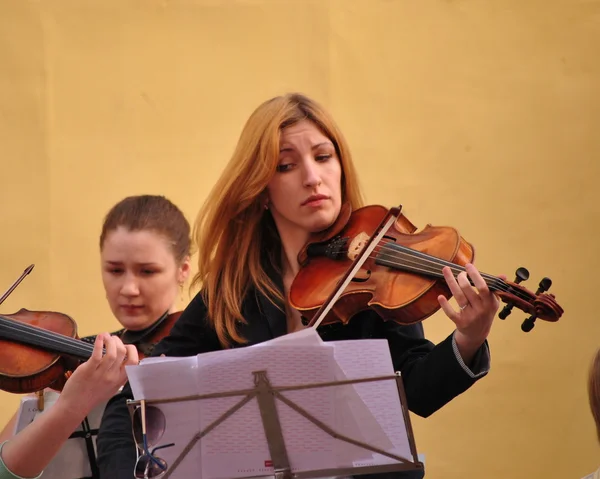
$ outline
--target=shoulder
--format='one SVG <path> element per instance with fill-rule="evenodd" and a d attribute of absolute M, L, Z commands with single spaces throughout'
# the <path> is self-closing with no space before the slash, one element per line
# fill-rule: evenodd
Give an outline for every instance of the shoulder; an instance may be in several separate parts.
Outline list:
<path fill-rule="evenodd" d="M 172 313 L 167 319 L 174 322 L 173 329 L 178 330 L 188 327 L 193 327 L 197 328 L 209 325 L 208 316 L 208 309 L 202 293 L 198 292 L 184 309 L 185 310 Z"/>
<path fill-rule="evenodd" d="M 196 327 L 210 327 L 210 322 L 208 316 L 208 307 L 202 292 L 198 292 L 183 311 L 180 312 L 175 323 L 175 327 L 181 328 L 182 326 L 193 325 Z"/>
<path fill-rule="evenodd" d="M 213 326 L 209 320 L 207 308 L 202 294 L 200 291 L 182 312 L 175 322 L 169 334 L 160 341 L 155 348 L 152 355 L 157 356 L 164 354 L 167 356 L 190 356 L 210 351 L 221 349 L 219 341 Z"/>

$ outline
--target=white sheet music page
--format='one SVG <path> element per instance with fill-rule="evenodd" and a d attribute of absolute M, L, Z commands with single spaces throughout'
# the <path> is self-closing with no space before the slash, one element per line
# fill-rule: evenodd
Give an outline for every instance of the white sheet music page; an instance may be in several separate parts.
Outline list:
<path fill-rule="evenodd" d="M 212 352 L 186 358 L 155 358 L 127 369 L 135 399 L 157 399 L 243 391 L 239 395 L 154 405 L 164 413 L 166 425 L 152 440 L 152 446 L 175 442 L 175 447 L 158 450 L 156 454 L 171 466 L 195 434 L 220 421 L 218 425 L 199 441 L 173 473 L 171 479 L 197 478 L 218 479 L 274 475 L 273 465 L 256 396 L 236 410 L 232 409 L 254 391 L 255 372 L 264 371 L 273 387 L 314 385 L 347 379 L 394 375 L 387 340 L 367 340 L 323 342 L 315 331 L 305 330 L 253 346 Z M 350 385 L 306 388 L 280 393 L 300 408 L 299 412 L 275 397 L 275 408 L 280 420 L 284 441 L 292 471 L 304 471 L 389 463 L 396 461 L 333 437 L 309 420 L 303 412 L 320 421 L 335 432 L 407 458 L 410 454 L 396 383 L 390 380 Z"/>
<path fill-rule="evenodd" d="M 293 345 L 290 341 L 283 344 L 266 345 L 224 352 L 233 354 L 215 354 L 199 356 L 200 389 L 202 394 L 254 387 L 254 372 L 265 370 L 272 386 L 291 386 L 334 381 L 334 367 L 333 348 L 322 344 L 310 345 Z M 231 478 L 273 474 L 272 460 L 265 435 L 257 400 L 255 398 L 207 435 L 202 444 L 203 469 L 202 474 L 205 479 Z M 336 467 L 335 440 L 300 414 L 276 399 L 276 409 L 279 416 L 289 460 L 293 470 Z M 283 392 L 282 394 L 312 415 L 330 426 L 335 427 L 335 408 L 333 392 L 330 387 Z M 233 397 L 204 400 L 201 411 L 201 423 L 203 428 L 218 418 L 242 398 Z"/>
<path fill-rule="evenodd" d="M 183 396 L 197 394 L 197 374 L 198 362 L 196 356 L 189 357 L 159 357 L 145 358 L 136 366 L 126 366 L 127 375 L 135 399 L 162 399 L 172 397 L 172 391 L 178 391 Z"/>
<path fill-rule="evenodd" d="M 386 380 L 353 384 L 353 387 L 394 446 L 381 449 L 412 461 L 412 456 L 399 396 L 396 380 Z M 348 379 L 354 379 L 395 375 L 387 340 L 378 339 L 368 340 L 336 341 L 328 343 L 334 346 L 335 359 Z M 365 466 L 397 463 L 399 461 L 381 454 L 373 453 L 370 460 L 353 461 L 353 466 Z M 382 439 L 378 430 L 369 431 L 365 429 L 370 424 L 370 420 L 362 420 L 356 415 L 362 413 L 355 409 L 353 414 L 363 427 L 363 432 L 372 443 L 380 444 Z"/>
<path fill-rule="evenodd" d="M 144 399 L 149 400 L 198 395 L 198 361 L 196 356 L 190 357 L 166 357 L 146 358 L 137 366 L 125 366 L 135 400 Z M 180 453 L 199 430 L 199 401 L 147 404 L 147 434 L 150 450 L 157 446 L 174 443 L 174 446 L 158 450 L 155 454 L 166 461 L 168 466 L 172 465 Z M 200 447 L 194 447 L 185 457 L 176 470 L 173 478 L 195 477 L 201 463 Z M 153 420 L 156 416 L 149 408 L 157 408 L 162 414 L 163 418 Z M 164 423 L 159 422 L 163 419 Z"/>
<path fill-rule="evenodd" d="M 336 434 L 337 439 L 335 440 L 336 468 L 351 467 L 355 464 L 372 458 L 372 452 L 362 446 L 352 444 L 341 439 L 344 436 L 383 450 L 391 450 L 393 445 L 371 412 L 366 406 L 352 385 L 337 385 L 331 387 L 335 405 L 335 417 L 333 430 Z M 297 332 L 276 338 L 270 341 L 252 346 L 253 347 L 292 345 L 322 344 L 331 347 L 335 343 L 324 343 L 315 328 L 307 328 Z M 343 381 L 348 379 L 339 365 L 335 361 L 333 365 L 335 381 Z"/>
<path fill-rule="evenodd" d="M 306 328 L 298 331 L 280 336 L 271 340 L 260 343 L 250 346 L 252 348 L 258 348 L 266 346 L 281 345 L 285 345 L 289 344 L 296 345 L 314 345 L 325 344 L 317 331 L 313 328 Z"/>

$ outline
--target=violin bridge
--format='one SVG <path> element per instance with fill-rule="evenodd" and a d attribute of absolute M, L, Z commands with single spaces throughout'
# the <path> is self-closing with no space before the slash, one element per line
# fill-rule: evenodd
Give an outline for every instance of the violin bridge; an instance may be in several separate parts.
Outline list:
<path fill-rule="evenodd" d="M 363 232 L 356 235 L 351 241 L 347 249 L 347 255 L 350 260 L 353 261 L 358 257 L 366 245 L 369 240 L 369 235 Z"/>

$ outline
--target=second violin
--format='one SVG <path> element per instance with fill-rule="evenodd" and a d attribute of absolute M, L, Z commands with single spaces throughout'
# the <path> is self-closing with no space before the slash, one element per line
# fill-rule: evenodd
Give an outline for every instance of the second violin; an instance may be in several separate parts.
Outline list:
<path fill-rule="evenodd" d="M 23 308 L 15 313 L 0 315 L 0 390 L 19 394 L 36 392 L 49 388 L 61 391 L 69 375 L 83 362 L 91 357 L 93 350 L 93 338 L 79 338 L 77 332 L 77 324 L 71 317 L 63 313 L 48 311 L 31 311 Z M 134 344 L 139 352 L 140 359 L 150 354 L 154 345 L 168 333 L 182 312 L 177 312 L 166 315 L 143 332 L 128 332 L 133 337 L 123 338 L 129 344 Z M 23 279 L 34 268 L 31 264 L 0 299 L 0 305 Z"/>

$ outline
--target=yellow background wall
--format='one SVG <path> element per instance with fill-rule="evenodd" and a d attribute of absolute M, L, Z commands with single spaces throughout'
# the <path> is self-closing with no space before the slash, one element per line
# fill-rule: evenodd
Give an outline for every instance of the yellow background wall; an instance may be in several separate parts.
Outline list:
<path fill-rule="evenodd" d="M 142 193 L 163 193 L 179 204 L 191 220 L 232 151 L 245 119 L 262 100 L 290 90 L 305 92 L 325 104 L 340 122 L 353 150 L 368 201 L 389 206 L 403 204 L 406 216 L 421 227 L 427 223 L 456 226 L 476 247 L 479 269 L 512 278 L 515 268 L 526 265 L 532 276 L 526 285 L 534 291 L 540 278 L 548 275 L 565 314 L 559 324 L 539 323 L 529 335 L 519 331 L 524 315 L 516 310 L 505 322 L 497 321 L 491 334 L 492 368 L 490 375 L 429 419 L 414 418 L 417 447 L 425 455 L 429 479 L 579 478 L 600 465 L 598 446 L 586 396 L 585 377 L 591 356 L 600 343 L 596 279 L 600 266 L 598 246 L 600 196 L 598 186 L 600 99 L 600 2 L 596 0 L 386 0 L 253 1 L 165 0 L 41 1 L 7 0 L 0 3 L 0 225 L 0 290 L 5 290 L 30 262 L 36 269 L 1 307 L 3 314 L 23 308 L 66 312 L 78 321 L 81 335 L 118 328 L 104 299 L 99 270 L 98 238 L 103 214 L 123 196 Z M 451 322 L 441 313 L 425 322 L 427 335 L 437 343 L 453 330 Z M 0 391 L 0 424 L 5 422 L 17 406 L 18 397 Z"/>

